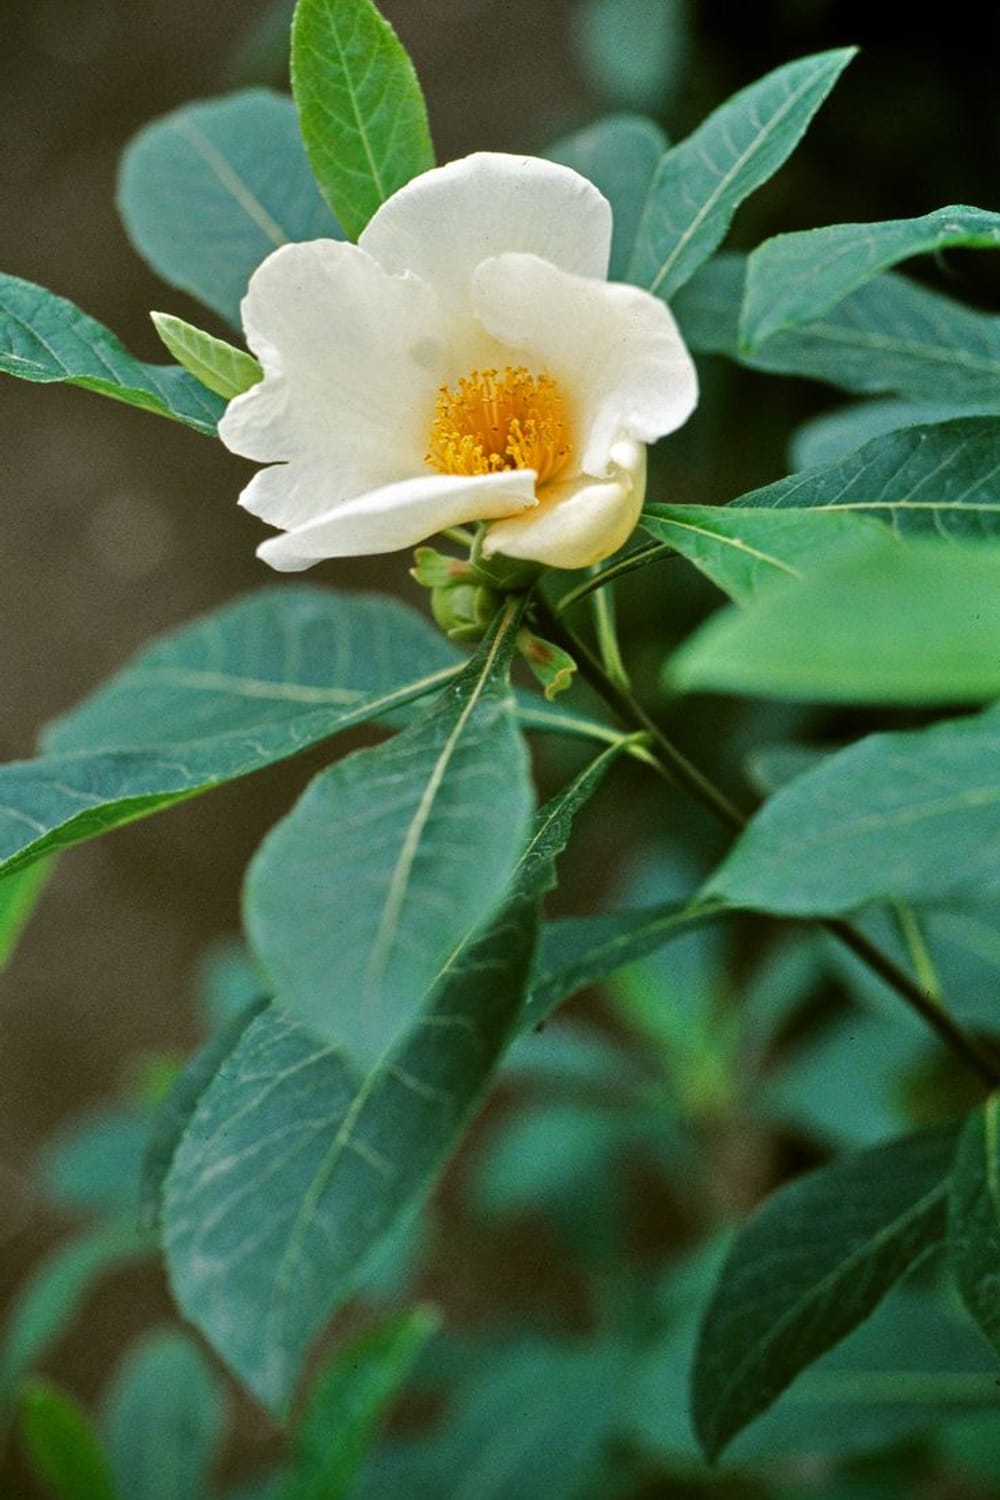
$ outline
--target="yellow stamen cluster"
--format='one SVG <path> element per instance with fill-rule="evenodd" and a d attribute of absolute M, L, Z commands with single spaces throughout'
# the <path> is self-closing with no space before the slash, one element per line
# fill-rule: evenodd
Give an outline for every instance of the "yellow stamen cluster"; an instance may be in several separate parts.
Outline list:
<path fill-rule="evenodd" d="M 554 480 L 565 467 L 571 453 L 565 400 L 557 382 L 548 375 L 532 375 L 525 367 L 473 371 L 454 386 L 440 388 L 425 461 L 433 468 L 445 474 L 468 475 L 488 474 L 509 469 L 531 469 L 536 471 L 538 488 Z"/>

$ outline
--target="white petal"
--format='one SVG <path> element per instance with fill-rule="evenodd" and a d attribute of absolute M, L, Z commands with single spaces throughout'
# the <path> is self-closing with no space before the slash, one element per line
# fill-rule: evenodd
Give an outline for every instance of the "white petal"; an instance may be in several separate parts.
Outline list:
<path fill-rule="evenodd" d="M 439 304 L 432 290 L 414 277 L 390 275 L 355 245 L 323 240 L 281 247 L 257 268 L 242 306 L 248 343 L 264 365 L 265 379 L 231 402 L 220 424 L 221 440 L 233 451 L 262 462 L 292 461 L 298 481 L 307 473 L 308 483 L 291 483 L 291 471 L 272 471 L 245 491 L 243 504 L 276 525 L 297 526 L 347 498 L 422 471 L 436 395 L 445 374 L 446 351 Z"/>
<path fill-rule="evenodd" d="M 569 168 L 536 158 L 479 152 L 416 177 L 382 205 L 359 238 L 359 245 L 390 271 L 410 270 L 433 286 L 443 300 L 454 306 L 458 321 L 467 313 L 470 284 L 476 267 L 485 259 L 510 251 L 530 252 L 570 272 L 589 277 L 605 278 L 610 254 L 612 217 L 609 203 L 589 181 Z"/>
<path fill-rule="evenodd" d="M 547 372 L 560 382 L 572 405 L 579 469 L 597 478 L 608 475 L 610 449 L 624 434 L 646 444 L 679 428 L 694 410 L 698 395 L 696 371 L 672 315 L 662 301 L 635 287 L 591 280 L 570 274 L 532 255 L 506 254 L 481 264 L 475 276 L 477 313 L 488 332 L 518 352 L 520 360 L 538 373 Z"/>
<path fill-rule="evenodd" d="M 256 554 L 278 571 L 299 571 L 324 558 L 382 553 L 410 547 L 451 525 L 515 515 L 535 503 L 533 471 L 507 470 L 499 473 L 472 477 L 428 474 L 381 488 L 334 507 L 304 525 L 263 543 Z"/>
<path fill-rule="evenodd" d="M 499 553 L 515 559 L 537 562 L 550 567 L 577 569 L 592 565 L 617 551 L 627 540 L 637 524 L 645 493 L 646 477 L 645 446 L 628 440 L 616 444 L 610 455 L 611 478 L 600 480 L 581 478 L 550 487 L 544 492 L 536 509 L 492 524 L 486 536 L 482 551 L 486 558 Z"/>

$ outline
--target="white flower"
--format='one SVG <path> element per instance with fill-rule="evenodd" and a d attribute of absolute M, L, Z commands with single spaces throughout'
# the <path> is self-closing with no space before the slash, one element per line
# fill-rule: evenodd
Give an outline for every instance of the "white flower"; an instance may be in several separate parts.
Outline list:
<path fill-rule="evenodd" d="M 582 175 L 544 160 L 483 153 L 422 174 L 384 203 L 355 244 L 325 240 L 283 246 L 255 271 L 242 307 L 247 342 L 262 363 L 265 379 L 231 402 L 219 427 L 223 442 L 235 452 L 272 466 L 258 472 L 239 498 L 244 508 L 284 531 L 260 546 L 259 555 L 278 570 L 300 570 L 323 558 L 393 551 L 411 546 L 454 524 L 490 521 L 482 551 L 569 569 L 594 563 L 620 548 L 637 523 L 645 488 L 645 445 L 681 426 L 696 405 L 694 368 L 669 310 L 644 290 L 606 282 L 612 226 L 610 205 Z"/>

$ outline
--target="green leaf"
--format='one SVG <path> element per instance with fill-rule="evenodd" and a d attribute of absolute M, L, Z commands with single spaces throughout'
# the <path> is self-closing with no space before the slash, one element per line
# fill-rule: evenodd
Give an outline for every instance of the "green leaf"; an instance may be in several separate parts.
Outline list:
<path fill-rule="evenodd" d="M 384 1323 L 345 1344 L 317 1379 L 293 1441 L 293 1460 L 287 1483 L 282 1491 L 283 1500 L 344 1500 L 353 1490 L 353 1480 L 386 1411 L 407 1380 L 417 1356 L 438 1325 L 438 1316 L 428 1309 L 420 1308 Z"/>
<path fill-rule="evenodd" d="M 926 729 L 873 735 L 828 758 L 781 789 L 759 811 L 707 885 L 705 896 L 754 909 L 799 916 L 838 915 L 881 900 L 923 905 L 989 906 L 1000 897 L 1000 877 L 994 852 L 1000 836 L 1000 714 L 995 710 Z"/>
<path fill-rule="evenodd" d="M 443 685 L 456 670 L 454 656 L 431 626 L 404 606 L 378 596 L 341 596 L 308 587 L 286 587 L 255 594 L 154 643 L 97 693 L 51 727 L 43 739 L 46 758 L 0 768 L 0 864 L 15 868 L 44 853 L 96 835 L 284 758 L 351 725 L 375 717 Z"/>
<path fill-rule="evenodd" d="M 45 1143 L 38 1166 L 43 1192 L 56 1206 L 72 1213 L 134 1213 L 137 1204 L 141 1163 L 149 1124 L 135 1109 L 119 1107 L 77 1118 L 54 1138 Z"/>
<path fill-rule="evenodd" d="M 803 328 L 776 335 L 754 355 L 740 354 L 737 332 L 746 263 L 741 255 L 718 255 L 681 294 L 674 309 L 686 339 L 695 351 L 722 354 L 752 369 L 811 378 L 860 394 L 893 393 L 912 401 L 975 411 L 1000 409 L 1000 317 L 975 311 L 891 273 L 878 277 L 847 297 L 823 318 Z"/>
<path fill-rule="evenodd" d="M 1000 1095 L 994 1094 L 984 1105 L 969 1116 L 962 1131 L 954 1163 L 949 1214 L 949 1262 L 967 1309 L 995 1350 L 1000 1354 L 1000 1171 Z"/>
<path fill-rule="evenodd" d="M 803 424 L 794 431 L 789 446 L 789 466 L 795 471 L 839 463 L 870 441 L 909 427 L 926 426 L 964 417 L 997 415 L 986 406 L 965 407 L 944 403 L 915 402 L 890 398 L 864 401 L 833 409 Z"/>
<path fill-rule="evenodd" d="M 133 357 L 107 328 L 65 299 L 33 283 L 0 272 L 0 371 L 37 383 L 67 383 L 180 422 L 204 434 L 214 434 L 223 403 L 181 367 L 147 364 Z"/>
<path fill-rule="evenodd" d="M 690 38 L 693 31 L 686 0 L 583 0 L 574 13 L 571 37 L 588 80 L 606 96 L 633 107 L 649 107 L 663 113 L 677 85 L 687 78 L 690 64 Z"/>
<path fill-rule="evenodd" d="M 162 1187 L 178 1146 L 200 1099 L 238 1043 L 247 1027 L 265 1007 L 267 1001 L 259 997 L 230 1019 L 193 1057 L 178 1077 L 154 1118 L 142 1158 L 138 1195 L 139 1219 L 143 1230 L 158 1230 L 160 1225 Z"/>
<path fill-rule="evenodd" d="M 559 1004 L 581 990 L 605 980 L 624 967 L 649 955 L 674 939 L 679 938 L 724 914 L 723 908 L 695 907 L 685 903 L 671 902 L 645 908 L 590 917 L 566 918 L 543 925 L 532 990 L 521 1019 L 521 1030 L 528 1031 L 542 1023 Z"/>
<path fill-rule="evenodd" d="M 868 538 L 838 552 L 804 577 L 767 590 L 747 609 L 724 609 L 696 631 L 671 659 L 666 672 L 670 685 L 683 691 L 706 690 L 807 701 L 918 704 L 974 703 L 1000 695 L 1000 547 L 966 546 L 919 538 L 905 543 L 889 536 Z"/>
<path fill-rule="evenodd" d="M 668 301 L 720 245 L 741 202 L 772 176 L 790 155 L 856 50 L 848 47 L 811 56 L 780 68 L 739 92 L 714 112 L 691 136 L 665 154 L 656 173 L 641 222 L 628 278 Z"/>
<path fill-rule="evenodd" d="M 354 1062 L 371 1066 L 411 1020 L 454 945 L 497 908 L 526 836 L 531 809 L 531 787 L 526 751 L 518 729 L 507 678 L 520 621 L 520 607 L 509 604 L 458 681 L 413 725 L 390 742 L 352 754 L 315 778 L 290 814 L 267 836 L 248 871 L 243 908 L 248 936 L 281 1005 L 323 1037 L 341 1043 Z"/>
<path fill-rule="evenodd" d="M 113 1268 L 148 1252 L 149 1248 L 139 1240 L 132 1215 L 93 1227 L 63 1243 L 36 1266 L 30 1279 L 11 1301 L 9 1315 L 0 1349 L 0 1404 L 9 1404 L 20 1380 L 38 1363 L 72 1320 L 97 1281 Z"/>
<path fill-rule="evenodd" d="M 292 31 L 292 83 L 306 149 L 321 190 L 351 239 L 357 239 L 380 204 L 415 176 L 435 166 L 424 99 L 412 63 L 392 28 L 369 0 L 298 0 Z"/>
<path fill-rule="evenodd" d="M 264 378 L 261 366 L 253 356 L 177 317 L 153 311 L 151 317 L 161 341 L 178 362 L 207 388 L 227 401 L 247 390 Z"/>
<path fill-rule="evenodd" d="M 460 946 L 445 965 L 423 1012 L 407 1036 L 363 1078 L 336 1047 L 324 1046 L 275 1008 L 256 1018 L 202 1098 L 176 1153 L 164 1190 L 164 1235 L 173 1290 L 181 1307 L 263 1402 L 279 1412 L 287 1408 L 306 1349 L 326 1319 L 351 1291 L 373 1254 L 422 1198 L 488 1084 L 517 1024 L 527 990 L 537 928 L 537 902 L 554 880 L 554 861 L 568 840 L 573 814 L 619 752 L 616 744 L 540 810 L 514 876 L 507 906 L 482 936 Z"/>
<path fill-rule="evenodd" d="M 744 510 L 715 506 L 666 506 L 653 504 L 647 507 L 639 521 L 644 530 L 682 555 L 739 604 L 748 604 L 773 584 L 799 579 L 869 534 L 877 536 L 881 529 L 872 521 L 848 512 L 801 509 Z"/>
<path fill-rule="evenodd" d="M 339 1049 L 321 1043 L 275 1008 L 257 1017 L 200 1101 L 174 1159 L 164 1190 L 164 1233 L 171 1284 L 178 1304 L 261 1401 L 278 1414 L 286 1412 L 306 1350 L 331 1313 L 350 1293 L 370 1256 L 409 1208 L 423 1197 L 490 1079 L 523 1002 L 534 939 L 533 901 L 511 906 L 484 936 L 457 957 L 441 977 L 418 1024 L 366 1077 L 355 1071 Z"/>
<path fill-rule="evenodd" d="M 226 1424 L 226 1397 L 219 1378 L 190 1338 L 171 1329 L 148 1334 L 128 1355 L 117 1373 L 105 1403 L 104 1423 L 112 1472 L 123 1500 L 205 1500 L 210 1472 L 220 1448 Z"/>
<path fill-rule="evenodd" d="M 692 1378 L 692 1408 L 697 1435 L 708 1457 L 713 1460 L 741 1429 L 767 1408 L 800 1372 L 864 1320 L 893 1285 L 945 1237 L 947 1179 L 957 1134 L 950 1126 L 912 1136 L 842 1159 L 799 1180 L 775 1194 L 750 1218 L 733 1243 L 702 1327 Z"/>
<path fill-rule="evenodd" d="M 901 536 L 930 535 L 952 539 L 1000 538 L 1000 416 L 976 416 L 913 426 L 876 436 L 848 456 L 823 467 L 811 468 L 745 494 L 731 504 L 737 509 L 786 509 L 863 514 L 886 522 Z M 727 508 L 717 514 L 728 517 L 732 512 Z M 661 508 L 653 506 L 650 513 L 659 514 Z"/>
<path fill-rule="evenodd" d="M 18 942 L 53 872 L 54 861 L 39 861 L 15 874 L 0 879 L 0 973 L 12 958 Z"/>
<path fill-rule="evenodd" d="M 611 203 L 613 217 L 613 232 L 609 279 L 617 282 L 625 278 L 646 199 L 659 162 L 667 146 L 666 138 L 658 125 L 642 116 L 624 114 L 610 116 L 556 143 L 546 153 L 552 160 L 567 165 L 589 179 Z"/>
<path fill-rule="evenodd" d="M 774 237 L 757 248 L 749 257 L 740 332 L 741 347 L 750 352 L 780 331 L 817 321 L 857 288 L 909 257 L 943 251 L 953 247 L 1000 248 L 1000 215 L 971 207 L 953 205 L 914 219 L 862 224 L 843 224 Z"/>
<path fill-rule="evenodd" d="M 108 1465 L 86 1413 L 73 1398 L 46 1381 L 35 1379 L 24 1387 L 19 1414 L 20 1435 L 32 1472 L 56 1500 L 126 1500 L 115 1488 Z"/>
<path fill-rule="evenodd" d="M 240 303 L 254 269 L 275 249 L 288 242 L 343 236 L 318 192 L 300 138 L 296 111 L 289 98 L 258 88 L 224 98 L 187 105 L 145 127 L 128 146 L 121 163 L 118 204 L 126 229 L 139 252 L 166 282 L 200 300 L 238 328 L 240 324 Z"/>

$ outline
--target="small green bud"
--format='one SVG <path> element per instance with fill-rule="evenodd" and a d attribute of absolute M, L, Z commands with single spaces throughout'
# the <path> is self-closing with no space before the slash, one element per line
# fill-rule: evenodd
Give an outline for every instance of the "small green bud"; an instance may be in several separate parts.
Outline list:
<path fill-rule="evenodd" d="M 414 554 L 415 566 L 409 572 L 419 585 L 432 589 L 453 587 L 459 584 L 477 582 L 477 573 L 469 562 L 441 553 L 430 547 L 418 547 Z"/>
<path fill-rule="evenodd" d="M 500 597 L 492 590 L 476 584 L 461 584 L 433 588 L 431 594 L 431 609 L 436 623 L 449 638 L 456 641 L 477 642 L 483 638 L 500 605 Z"/>

